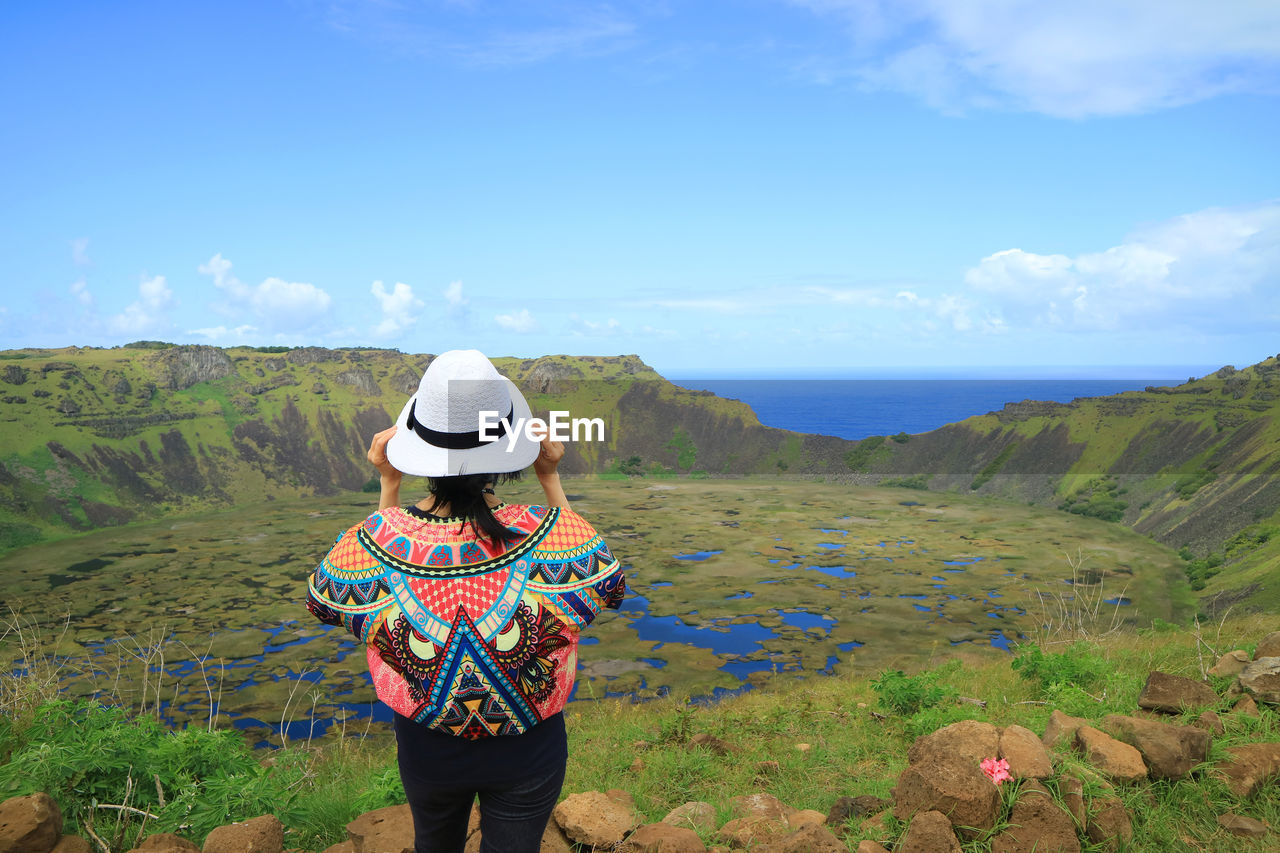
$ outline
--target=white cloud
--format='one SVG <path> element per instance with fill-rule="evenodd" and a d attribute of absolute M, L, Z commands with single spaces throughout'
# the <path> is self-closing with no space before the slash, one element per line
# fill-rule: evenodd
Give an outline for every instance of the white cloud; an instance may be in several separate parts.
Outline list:
<path fill-rule="evenodd" d="M 605 321 L 593 321 L 572 313 L 569 318 L 570 323 L 568 329 L 570 334 L 577 336 L 602 337 L 613 337 L 621 333 L 621 325 L 617 319 L 612 317 Z"/>
<path fill-rule="evenodd" d="M 898 91 L 914 95 L 932 106 L 951 111 L 994 106 L 1030 110 L 1061 117 L 1134 114 L 1185 104 L 1232 92 L 1273 94 L 1280 89 L 1280 4 L 1272 2 L 1207 3 L 1202 0 L 1079 0 L 1067 4 L 1036 0 L 790 0 L 818 13 L 843 18 L 848 24 L 850 54 L 838 60 L 810 63 L 810 70 L 823 79 L 851 78 L 867 88 Z"/>
<path fill-rule="evenodd" d="M 466 297 L 462 295 L 462 282 L 449 282 L 449 286 L 444 288 L 444 301 L 448 302 L 450 309 L 461 309 L 461 307 L 466 306 L 468 301 Z"/>
<path fill-rule="evenodd" d="M 219 253 L 198 267 L 198 272 L 211 277 L 216 288 L 224 294 L 225 299 L 213 306 L 217 312 L 235 320 L 244 320 L 246 313 L 257 327 L 276 332 L 308 330 L 326 316 L 331 303 L 331 296 L 324 290 L 309 283 L 292 282 L 271 276 L 254 287 L 245 284 L 231 273 L 232 264 Z M 238 326 L 252 325 L 241 322 Z"/>
<path fill-rule="evenodd" d="M 743 295 L 730 295 L 716 298 L 681 298 L 659 299 L 645 304 L 649 306 L 686 311 L 706 312 L 724 314 L 736 314 L 757 313 L 764 309 L 759 300 Z"/>
<path fill-rule="evenodd" d="M 965 280 L 975 293 L 998 299 L 1003 313 L 1026 323 L 1085 329 L 1109 329 L 1154 325 L 1173 319 L 1209 321 L 1234 315 L 1234 300 L 1247 294 L 1276 299 L 1274 283 L 1280 275 L 1280 201 L 1245 207 L 1208 209 L 1140 229 L 1116 247 L 1073 257 L 1008 249 L 989 255 L 966 273 Z M 1236 316 L 1233 322 L 1246 323 L 1257 317 Z"/>
<path fill-rule="evenodd" d="M 482 66 L 507 66 L 531 64 L 566 56 L 593 56 L 621 50 L 632 44 L 636 25 L 607 4 L 568 2 L 552 4 L 517 4 L 497 11 L 474 3 L 406 3 L 360 0 L 328 0 L 315 4 L 328 25 L 345 36 L 372 42 L 399 52 Z"/>
<path fill-rule="evenodd" d="M 537 322 L 527 309 L 522 309 L 517 313 L 496 315 L 494 319 L 498 326 L 506 330 L 521 333 L 530 332 L 537 328 Z"/>
<path fill-rule="evenodd" d="M 91 293 L 84 278 L 80 278 L 70 285 L 70 292 L 82 306 L 88 307 L 92 307 L 94 301 Z"/>
<path fill-rule="evenodd" d="M 418 318 L 418 312 L 424 307 L 424 303 L 415 297 L 410 286 L 402 282 L 397 282 L 390 291 L 385 288 L 383 282 L 379 280 L 372 283 L 371 292 L 379 304 L 382 315 L 382 319 L 373 332 L 380 337 L 390 337 L 400 334 L 415 324 Z"/>
<path fill-rule="evenodd" d="M 189 330 L 189 334 L 198 335 L 225 345 L 248 342 L 255 336 L 258 331 L 256 327 L 249 325 L 243 325 L 233 328 L 229 328 L 223 325 L 220 326 Z"/>
<path fill-rule="evenodd" d="M 460 308 L 468 304 L 468 301 L 463 294 L 463 285 L 461 281 L 453 281 L 447 287 L 443 293 L 446 301 L 451 308 Z"/>
<path fill-rule="evenodd" d="M 115 331 L 128 334 L 136 334 L 168 328 L 166 313 L 173 303 L 173 294 L 166 282 L 165 276 L 156 276 L 148 279 L 144 278 L 140 284 L 138 299 L 125 308 L 123 312 L 112 317 L 110 324 Z"/>
<path fill-rule="evenodd" d="M 215 286 L 221 289 L 238 286 L 244 287 L 239 281 L 230 275 L 231 262 L 223 258 L 220 253 L 216 253 L 207 263 L 198 266 L 198 272 L 203 275 L 213 276 Z"/>
<path fill-rule="evenodd" d="M 72 257 L 73 263 L 77 266 L 89 266 L 91 262 L 87 254 L 87 250 L 89 243 L 89 238 L 76 238 L 71 241 Z"/>
<path fill-rule="evenodd" d="M 298 328 L 313 321 L 328 310 L 331 300 L 327 292 L 309 283 L 291 282 L 273 277 L 264 280 L 252 291 L 251 304 L 256 314 L 267 319 L 270 325 L 276 328 Z"/>

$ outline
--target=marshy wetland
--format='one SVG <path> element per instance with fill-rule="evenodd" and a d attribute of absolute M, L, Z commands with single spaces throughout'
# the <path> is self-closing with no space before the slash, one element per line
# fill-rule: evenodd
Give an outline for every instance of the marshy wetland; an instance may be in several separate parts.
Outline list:
<path fill-rule="evenodd" d="M 999 655 L 1038 630 L 1044 607 L 1081 592 L 1103 601 L 1103 617 L 1137 625 L 1187 616 L 1193 605 L 1177 555 L 1122 526 L 1050 510 L 955 494 L 781 479 L 584 481 L 569 482 L 573 505 L 603 533 L 627 568 L 630 595 L 619 612 L 605 612 L 583 638 L 576 699 L 676 694 L 711 698 L 774 678 L 870 675 L 887 668 L 909 668 L 946 655 Z M 56 663 L 67 691 L 157 707 L 173 723 L 204 722 L 216 704 L 223 719 L 268 742 L 318 736 L 336 724 L 362 731 L 390 715 L 375 701 L 363 653 L 348 635 L 315 622 L 303 607 L 306 577 L 338 532 L 369 514 L 376 502 L 369 494 L 347 493 L 338 497 L 270 502 L 231 511 L 104 530 L 10 553 L 1 559 L 11 629 L 0 642 L 0 656 L 9 670 L 22 668 L 24 649 L 38 638 Z M 520 484 L 505 493 L 507 500 L 536 501 L 537 484 Z"/>

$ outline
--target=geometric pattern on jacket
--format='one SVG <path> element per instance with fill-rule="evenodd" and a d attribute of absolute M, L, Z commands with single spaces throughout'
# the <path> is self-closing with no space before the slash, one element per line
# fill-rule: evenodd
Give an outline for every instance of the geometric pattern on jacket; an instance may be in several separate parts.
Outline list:
<path fill-rule="evenodd" d="M 495 518 L 521 538 L 500 546 L 480 537 L 473 525 L 458 519 L 420 518 L 397 506 L 379 511 L 343 533 L 309 578 L 307 608 L 324 623 L 343 626 L 364 644 L 377 697 L 398 713 L 440 731 L 469 739 L 519 734 L 563 708 L 574 688 L 579 634 L 603 608 L 618 608 L 626 591 L 622 568 L 598 533 L 571 509 L 505 504 L 494 509 Z"/>

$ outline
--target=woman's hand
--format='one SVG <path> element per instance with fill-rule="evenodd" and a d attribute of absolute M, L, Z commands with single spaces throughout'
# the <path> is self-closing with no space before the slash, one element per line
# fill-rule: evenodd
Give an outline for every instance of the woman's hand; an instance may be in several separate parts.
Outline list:
<path fill-rule="evenodd" d="M 533 465 L 536 474 L 547 498 L 547 505 L 553 507 L 567 507 L 569 503 L 559 479 L 557 468 L 565 453 L 564 444 L 544 437 L 541 442 L 541 449 Z"/>
<path fill-rule="evenodd" d="M 403 474 L 390 463 L 386 453 L 386 446 L 391 437 L 396 433 L 398 427 L 394 426 L 379 432 L 372 438 L 367 458 L 379 473 L 381 490 L 379 509 L 384 509 L 399 503 L 399 488 Z"/>
<path fill-rule="evenodd" d="M 539 454 L 533 464 L 535 472 L 539 479 L 556 474 L 558 465 L 565 453 L 564 443 L 553 441 L 549 438 L 542 438 Z"/>

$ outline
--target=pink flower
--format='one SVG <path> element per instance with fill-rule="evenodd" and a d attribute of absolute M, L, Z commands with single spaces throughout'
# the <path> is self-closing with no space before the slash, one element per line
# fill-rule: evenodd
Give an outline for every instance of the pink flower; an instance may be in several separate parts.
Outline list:
<path fill-rule="evenodd" d="M 1009 774 L 1009 763 L 1004 759 L 987 758 L 980 762 L 980 766 L 983 772 L 997 785 L 1005 781 L 1010 781 L 1014 778 Z"/>

